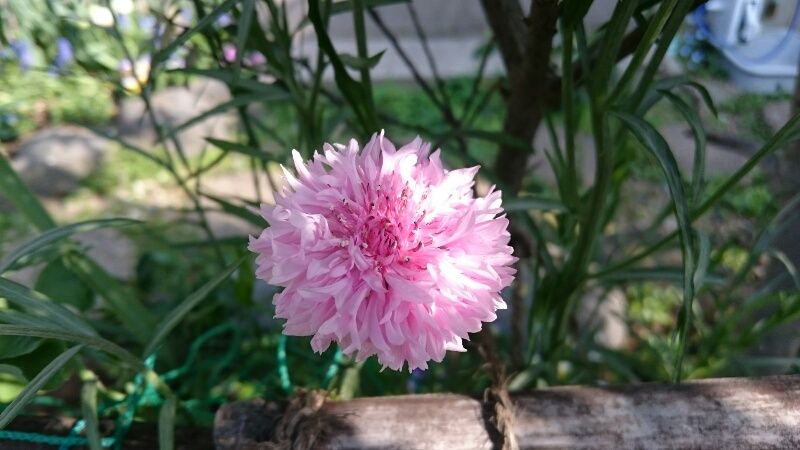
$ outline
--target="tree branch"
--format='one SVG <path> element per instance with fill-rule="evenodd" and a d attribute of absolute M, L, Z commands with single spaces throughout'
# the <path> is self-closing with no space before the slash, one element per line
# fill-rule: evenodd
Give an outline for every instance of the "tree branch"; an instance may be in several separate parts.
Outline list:
<path fill-rule="evenodd" d="M 531 143 L 542 118 L 549 85 L 547 81 L 553 40 L 559 15 L 559 0 L 533 0 L 528 20 L 524 51 L 520 65 L 515 57 L 516 44 L 509 42 L 512 36 L 517 39 L 516 23 L 523 18 L 507 15 L 513 8 L 496 8 L 492 10 L 484 1 L 484 7 L 491 22 L 503 20 L 504 24 L 492 25 L 495 32 L 507 65 L 510 88 L 510 94 L 507 100 L 503 130 L 505 134 L 527 143 Z M 529 153 L 512 146 L 503 144 L 500 149 L 496 165 L 498 175 L 513 193 L 519 191 L 526 169 Z"/>

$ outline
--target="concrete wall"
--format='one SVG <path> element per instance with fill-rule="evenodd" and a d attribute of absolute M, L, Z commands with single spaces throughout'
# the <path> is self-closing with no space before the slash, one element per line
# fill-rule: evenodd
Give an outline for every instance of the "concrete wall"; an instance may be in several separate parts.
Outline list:
<path fill-rule="evenodd" d="M 479 0 L 413 0 L 413 6 L 427 38 L 439 72 L 443 76 L 448 77 L 473 74 L 479 64 L 475 52 L 491 33 Z M 410 59 L 424 76 L 431 76 L 431 71 L 413 23 L 407 3 L 378 7 L 378 14 L 397 38 Z M 411 73 L 380 30 L 368 17 L 366 22 L 370 53 L 374 54 L 386 49 L 380 64 L 373 69 L 373 78 L 378 79 L 411 79 Z M 332 18 L 329 30 L 338 51 L 356 54 L 351 14 L 342 14 Z M 586 20 L 587 27 L 591 30 L 602 24 L 610 15 L 617 0 L 595 0 Z M 317 50 L 313 34 L 303 36 L 303 54 L 313 57 Z M 303 17 L 306 6 L 306 0 L 289 0 L 295 18 Z M 487 64 L 487 73 L 501 73 L 503 69 L 499 56 L 495 53 Z M 522 0 L 523 11 L 527 11 L 531 0 Z"/>

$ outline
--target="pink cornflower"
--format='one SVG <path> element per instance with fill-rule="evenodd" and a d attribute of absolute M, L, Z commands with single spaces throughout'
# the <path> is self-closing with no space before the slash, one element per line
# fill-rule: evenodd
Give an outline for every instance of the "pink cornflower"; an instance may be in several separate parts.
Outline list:
<path fill-rule="evenodd" d="M 262 205 L 260 213 L 270 225 L 258 238 L 251 238 L 249 249 L 257 253 L 257 277 L 284 290 L 273 298 L 277 318 L 285 319 L 285 335 L 313 335 L 311 347 L 320 353 L 335 341 L 347 355 L 355 353 L 358 361 L 375 354 L 382 365 L 399 371 L 407 361 L 409 370 L 427 367 L 428 360 L 441 361 L 447 350 L 464 351 L 462 340 L 481 329 L 482 323 L 496 320 L 496 310 L 507 307 L 499 292 L 513 281 L 515 260 L 509 243 L 508 222 L 501 207 L 501 192 L 492 190 L 484 197 L 475 197 L 472 188 L 478 167 L 444 171 L 438 150 L 429 155 L 430 146 L 418 138 L 398 150 L 382 133 L 374 136 L 361 152 L 355 139 L 346 146 L 325 144 L 323 154 L 316 153 L 311 161 L 304 162 L 298 152 L 292 151 L 297 176 L 284 169 L 287 185 L 274 205 Z"/>

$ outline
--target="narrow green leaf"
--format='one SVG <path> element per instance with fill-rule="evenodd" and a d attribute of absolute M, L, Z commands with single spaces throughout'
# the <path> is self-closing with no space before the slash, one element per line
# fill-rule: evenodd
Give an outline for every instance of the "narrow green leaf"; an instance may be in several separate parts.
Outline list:
<path fill-rule="evenodd" d="M 256 158 L 264 162 L 274 161 L 275 158 L 257 148 L 243 144 L 208 137 L 204 139 L 211 144 L 225 151 L 237 153 Z"/>
<path fill-rule="evenodd" d="M 690 212 L 684 191 L 683 183 L 677 163 L 666 142 L 654 127 L 639 117 L 617 110 L 611 110 L 612 114 L 618 118 L 659 162 L 669 188 L 674 207 L 682 244 L 684 276 L 683 289 L 683 305 L 677 324 L 678 355 L 676 365 L 676 381 L 680 381 L 682 374 L 682 365 L 690 322 L 694 292 L 695 256 Z"/>
<path fill-rule="evenodd" d="M 225 212 L 240 218 L 248 222 L 258 226 L 264 226 L 265 223 L 263 218 L 253 212 L 248 208 L 236 205 L 222 198 L 210 194 L 202 193 L 203 196 L 219 204 Z"/>
<path fill-rule="evenodd" d="M 0 275 L 8 270 L 23 258 L 43 249 L 52 244 L 75 234 L 102 228 L 119 227 L 141 223 L 140 221 L 122 218 L 106 219 L 92 220 L 49 229 L 35 238 L 24 243 L 11 253 L 0 260 Z"/>
<path fill-rule="evenodd" d="M 38 229 L 42 231 L 55 227 L 57 225 L 47 212 L 41 203 L 25 184 L 11 166 L 5 156 L 0 153 L 0 194 L 4 197 Z"/>
<path fill-rule="evenodd" d="M 624 35 L 625 31 L 636 8 L 639 0 L 621 0 L 617 2 L 610 19 L 604 28 L 598 53 L 597 62 L 594 66 L 589 79 L 589 83 L 590 89 L 595 95 L 605 97 L 608 95 L 608 85 L 617 60 L 616 56 L 622 43 L 620 36 Z"/>
<path fill-rule="evenodd" d="M 645 96 L 653 81 L 672 42 L 674 37 L 683 25 L 686 16 L 694 6 L 695 2 L 691 0 L 680 0 L 675 6 L 666 24 L 663 28 L 660 34 L 659 39 L 650 53 L 649 60 L 645 68 L 638 81 L 638 85 L 633 94 L 629 102 L 630 110 L 636 110 Z"/>
<path fill-rule="evenodd" d="M 194 308 L 212 292 L 217 287 L 230 276 L 249 255 L 245 254 L 232 264 L 188 297 L 171 311 L 167 315 L 155 328 L 151 339 L 148 343 L 143 354 L 147 357 L 154 352 L 164 339 L 185 317 Z"/>
<path fill-rule="evenodd" d="M 507 146 L 511 148 L 529 153 L 533 151 L 533 147 L 528 143 L 502 132 L 473 129 L 469 129 L 465 130 L 456 130 L 454 134 L 478 139 Z"/>
<path fill-rule="evenodd" d="M 59 303 L 71 305 L 81 311 L 89 309 L 94 303 L 95 296 L 90 286 L 84 283 L 82 279 L 64 265 L 63 261 L 59 258 L 54 260 L 47 264 L 37 278 L 33 287 L 37 291 Z"/>
<path fill-rule="evenodd" d="M 0 336 L 0 360 L 3 360 L 27 355 L 36 350 L 42 342 L 41 340 L 23 337 L 11 336 Z"/>
<path fill-rule="evenodd" d="M 594 0 L 564 0 L 561 10 L 562 20 L 567 28 L 571 28 L 575 27 L 577 23 L 581 22 L 588 12 Z"/>
<path fill-rule="evenodd" d="M 692 205 L 697 205 L 702 197 L 702 191 L 704 183 L 706 152 L 706 142 L 707 142 L 705 130 L 697 112 L 678 96 L 668 91 L 662 91 L 663 95 L 669 100 L 684 118 L 692 130 L 695 142 L 695 148 L 692 181 Z"/>
<path fill-rule="evenodd" d="M 363 84 L 357 82 L 350 76 L 331 40 L 321 14 L 319 0 L 309 0 L 309 10 L 308 15 L 313 25 L 317 39 L 319 48 L 329 59 L 334 72 L 334 79 L 338 87 L 353 110 L 361 125 L 363 134 L 370 135 L 381 128 L 371 100 L 371 94 Z"/>
<path fill-rule="evenodd" d="M 210 69 L 188 68 L 171 70 L 170 73 L 179 73 L 200 76 L 219 80 L 233 88 L 248 91 L 256 94 L 260 94 L 271 101 L 287 100 L 291 98 L 290 94 L 282 87 L 275 85 L 264 83 L 254 79 L 246 78 L 235 79 L 233 75 L 229 70 L 219 69 Z"/>
<path fill-rule="evenodd" d="M 237 51 L 236 58 L 233 69 L 233 79 L 235 82 L 239 80 L 243 58 L 246 49 L 247 39 L 250 32 L 253 16 L 255 13 L 255 0 L 242 0 L 242 7 L 237 26 Z"/>
<path fill-rule="evenodd" d="M 247 94 L 234 97 L 230 100 L 215 106 L 170 129 L 166 138 L 176 137 L 181 132 L 189 128 L 194 125 L 203 121 L 210 117 L 226 112 L 230 109 L 248 105 L 255 102 L 270 100 L 261 94 Z"/>
<path fill-rule="evenodd" d="M 718 117 L 718 111 L 712 98 L 711 95 L 705 86 L 697 82 L 689 80 L 685 84 L 695 89 L 700 95 L 705 104 L 715 117 Z"/>
<path fill-rule="evenodd" d="M 158 429 L 159 435 L 159 450 L 170 450 L 174 449 L 174 436 L 175 420 L 177 400 L 175 396 L 170 396 L 165 399 L 164 403 L 161 407 L 159 413 Z"/>
<path fill-rule="evenodd" d="M 57 324 L 62 328 L 70 331 L 92 335 L 96 334 L 92 327 L 89 325 L 80 317 L 67 308 L 40 293 L 5 278 L 0 277 L 0 297 L 5 298 L 7 302 L 35 316 L 40 316 L 47 317 L 52 323 Z"/>
<path fill-rule="evenodd" d="M 346 53 L 340 53 L 339 56 L 344 64 L 354 69 L 361 70 L 374 68 L 380 61 L 386 50 L 382 50 L 382 51 L 367 58 L 363 58 Z"/>
<path fill-rule="evenodd" d="M 0 323 L 15 325 L 34 327 L 47 328 L 57 327 L 58 328 L 65 331 L 70 331 L 49 320 L 48 318 L 25 313 L 8 309 L 0 309 Z"/>
<path fill-rule="evenodd" d="M 626 69 L 610 97 L 611 101 L 619 96 L 633 79 L 648 54 L 652 51 L 652 47 L 668 20 L 678 0 L 663 0 L 658 9 L 651 19 Z"/>
<path fill-rule="evenodd" d="M 90 450 L 103 450 L 101 439 L 102 439 L 99 429 L 99 424 L 97 406 L 97 396 L 98 380 L 92 373 L 91 376 L 84 380 L 81 392 L 81 410 L 84 421 L 86 425 L 85 431 Z"/>
<path fill-rule="evenodd" d="M 23 390 L 14 400 L 11 404 L 4 409 L 0 415 L 0 429 L 5 428 L 21 411 L 35 396 L 38 391 L 72 358 L 84 347 L 81 345 L 77 345 L 65 351 L 44 368 Z"/>
<path fill-rule="evenodd" d="M 74 272 L 102 298 L 111 311 L 128 331 L 141 343 L 146 343 L 152 334 L 152 330 L 156 320 L 148 309 L 130 291 L 95 262 L 87 256 L 82 254 L 69 254 L 64 257 L 64 261 L 67 267 Z"/>
<path fill-rule="evenodd" d="M 773 250 L 772 255 L 780 262 L 781 262 L 788 273 L 791 277 L 794 283 L 796 289 L 800 290 L 800 273 L 795 265 L 787 255 L 783 252 L 779 250 Z"/>
<path fill-rule="evenodd" d="M 137 369 L 142 369 L 144 366 L 141 360 L 128 351 L 116 344 L 100 337 L 72 332 L 60 329 L 54 326 L 44 327 L 17 325 L 10 325 L 0 324 L 0 336 L 19 336 L 36 337 L 48 339 L 53 339 L 85 345 L 95 348 L 115 356 Z"/>
<path fill-rule="evenodd" d="M 186 42 L 193 36 L 215 22 L 221 16 L 233 8 L 240 0 L 226 0 L 208 14 L 201 18 L 195 26 L 183 33 L 174 40 L 153 55 L 153 66 L 156 66 L 162 62 L 167 60 L 172 53 Z"/>
<path fill-rule="evenodd" d="M 736 286 L 742 283 L 764 253 L 766 253 L 772 246 L 775 239 L 791 227 L 795 226 L 800 218 L 800 212 L 798 212 L 798 206 L 800 206 L 800 193 L 793 196 L 778 212 L 760 232 L 756 238 L 755 242 L 749 252 L 748 257 L 745 263 L 737 273 L 732 285 Z"/>
<path fill-rule="evenodd" d="M 793 116 L 780 130 L 734 173 L 727 178 L 725 182 L 721 185 L 704 200 L 701 205 L 692 212 L 691 221 L 696 220 L 701 217 L 710 209 L 757 166 L 764 158 L 785 145 L 798 139 L 800 135 L 797 128 L 800 123 L 800 113 Z M 590 278 L 598 277 L 623 268 L 629 267 L 658 251 L 679 235 L 678 230 L 669 234 L 640 252 L 599 272 L 591 274 Z"/>

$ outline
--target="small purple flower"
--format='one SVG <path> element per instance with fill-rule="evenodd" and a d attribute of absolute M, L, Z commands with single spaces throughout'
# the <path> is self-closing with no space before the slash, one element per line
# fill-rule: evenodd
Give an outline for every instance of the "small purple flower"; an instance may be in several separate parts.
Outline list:
<path fill-rule="evenodd" d="M 21 40 L 15 40 L 10 43 L 11 48 L 19 62 L 21 69 L 25 71 L 32 67 L 34 62 L 34 56 L 33 51 L 30 45 L 27 41 Z"/>
<path fill-rule="evenodd" d="M 118 25 L 121 30 L 125 30 L 129 28 L 130 23 L 130 19 L 128 15 L 124 14 L 117 14 L 116 16 L 116 20 Z"/>
<path fill-rule="evenodd" d="M 425 371 L 416 367 L 411 373 L 407 381 L 407 389 L 409 393 L 415 393 L 418 391 L 420 382 L 424 379 L 425 375 Z"/>
<path fill-rule="evenodd" d="M 154 17 L 149 15 L 145 15 L 138 19 L 138 25 L 140 29 L 147 32 L 152 31 L 156 27 L 157 23 L 157 19 Z"/>
<path fill-rule="evenodd" d="M 181 8 L 179 15 L 179 20 L 175 22 L 180 26 L 188 28 L 191 24 L 194 17 L 194 11 L 189 8 Z"/>
<path fill-rule="evenodd" d="M 223 55 L 223 60 L 228 63 L 235 63 L 237 56 L 237 51 L 236 47 L 232 44 L 227 43 L 223 44 L 222 51 Z"/>
<path fill-rule="evenodd" d="M 248 67 L 260 66 L 266 63 L 266 58 L 261 52 L 255 51 L 251 51 L 244 59 L 244 65 Z"/>
<path fill-rule="evenodd" d="M 57 70 L 62 70 L 73 60 L 74 54 L 72 46 L 68 39 L 64 37 L 59 37 L 56 41 L 56 52 L 54 60 L 54 65 Z"/>
<path fill-rule="evenodd" d="M 231 14 L 230 13 L 226 13 L 224 14 L 223 14 L 217 19 L 216 23 L 219 27 L 224 28 L 225 28 L 233 24 L 233 18 Z"/>

